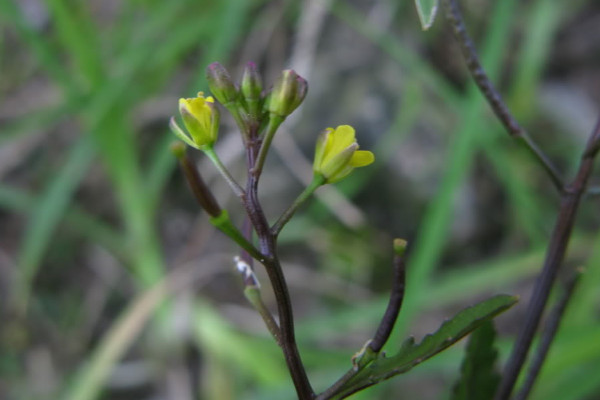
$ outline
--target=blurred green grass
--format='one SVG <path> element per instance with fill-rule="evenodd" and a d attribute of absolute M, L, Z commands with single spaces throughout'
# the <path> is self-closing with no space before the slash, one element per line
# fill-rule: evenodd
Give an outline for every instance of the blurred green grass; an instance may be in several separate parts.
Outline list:
<path fill-rule="evenodd" d="M 27 75 L 13 86 L 5 73 L 1 103 L 6 104 L 22 84 L 41 79 L 41 88 L 55 92 L 51 105 L 30 107 L 1 123 L 0 145 L 9 150 L 34 137 L 37 144 L 0 182 L 0 215 L 14 231 L 3 232 L 14 246 L 0 245 L 10 276 L 2 308 L 4 323 L 0 329 L 0 397 L 11 399 L 51 398 L 78 399 L 148 398 L 155 391 L 168 392 L 179 378 L 188 383 L 190 396 L 213 399 L 292 398 L 290 386 L 277 348 L 256 325 L 259 319 L 247 309 L 240 318 L 241 296 L 211 292 L 235 278 L 204 278 L 201 291 L 166 289 L 191 253 L 201 269 L 212 269 L 207 241 L 230 254 L 234 248 L 204 232 L 199 251 L 192 222 L 196 211 L 188 200 L 177 206 L 188 195 L 168 151 L 167 115 L 150 101 L 173 100 L 169 113 L 175 114 L 176 99 L 205 88 L 203 68 L 215 59 L 226 65 L 243 65 L 240 54 L 253 56 L 272 75 L 294 50 L 296 32 L 307 28 L 299 25 L 309 3 L 293 1 L 127 1 L 105 10 L 99 2 L 48 0 L 40 6 L 46 17 L 43 26 L 33 24 L 18 1 L 5 0 L 0 3 L 3 37 L 1 58 L 7 72 L 17 70 L 10 60 L 25 59 Z M 324 277 L 340 274 L 332 287 L 318 288 L 291 282 L 299 312 L 298 326 L 302 353 L 316 387 L 322 389 L 349 366 L 349 358 L 371 334 L 386 303 L 387 255 L 379 254 L 392 236 L 405 235 L 412 242 L 407 298 L 389 352 L 405 335 L 435 328 L 453 310 L 489 293 L 524 291 L 542 262 L 544 246 L 557 206 L 550 188 L 506 137 L 472 85 L 451 74 L 461 60 L 439 61 L 451 55 L 438 47 L 450 45 L 441 20 L 428 32 L 421 32 L 412 3 L 400 3 L 386 30 L 376 22 L 377 11 L 392 6 L 383 0 L 368 10 L 359 2 L 333 2 L 326 11 L 325 44 L 316 49 L 315 82 L 335 74 L 352 84 L 314 88 L 325 96 L 368 99 L 377 78 L 361 70 L 370 65 L 383 72 L 396 71 L 401 89 L 391 101 L 385 132 L 368 127 L 379 163 L 338 186 L 343 197 L 365 207 L 366 220 L 382 219 L 373 209 L 409 220 L 351 230 L 343 226 L 319 203 L 310 207 L 283 233 L 289 258 Z M 483 5 L 467 3 L 469 20 L 485 64 L 526 126 L 540 127 L 546 118 L 538 102 L 556 35 L 570 19 L 593 2 L 565 4 L 542 0 L 522 4 L 513 0 Z M 533 398 L 562 400 L 591 398 L 599 393 L 600 351 L 597 344 L 600 260 L 597 210 L 583 209 L 589 223 L 577 231 L 571 247 L 571 263 L 590 268 L 571 307 Z M 458 203 L 483 163 L 502 197 L 487 207 L 501 206 L 505 222 L 494 251 L 474 260 L 459 255 L 472 252 L 468 241 L 454 239 Z M 434 381 L 435 393 L 423 393 L 423 398 L 440 398 L 450 386 L 460 363 L 460 349 L 454 349 L 402 378 L 353 397 L 357 399 L 393 398 Z M 443 160 L 433 177 L 434 191 L 402 177 L 420 171 L 398 171 L 399 149 L 414 142 L 424 130 L 433 132 L 435 157 Z M 142 385 L 148 393 L 137 395 L 135 382 L 115 389 L 115 371 L 124 371 L 130 359 L 157 366 Z M 122 283 L 106 284 L 84 253 L 98 246 L 113 258 Z M 312 109 L 325 107 L 309 95 L 304 113 L 294 131 L 323 129 L 321 124 L 337 124 Z M 336 32 L 343 32 L 371 52 L 353 60 L 337 59 Z M 341 102 L 327 102 L 328 114 L 367 126 L 368 107 L 359 102 L 356 115 Z M 353 284 L 364 286 L 369 295 L 360 299 L 331 299 L 330 291 Z M 105 286 L 98 316 L 92 319 L 86 291 Z M 515 323 L 502 319 L 504 356 L 507 352 Z M 407 209 L 384 210 L 404 195 L 418 203 Z M 386 187 L 398 184 L 387 200 L 369 194 L 378 190 L 373 181 Z M 52 367 L 31 367 L 39 354 L 48 354 Z M 186 217 L 184 235 L 170 226 L 178 215 Z M 265 38 L 263 22 L 276 17 L 274 34 Z M 155 310 L 169 298 L 164 317 L 150 323 Z M 300 147 L 310 155 L 312 141 L 293 134 Z M 312 259 L 298 259 L 296 249 L 308 247 L 315 253 Z M 306 240 L 307 231 L 326 240 L 319 247 Z M 144 106 L 157 111 L 159 115 L 140 120 Z M 195 301 L 177 299 L 179 290 L 195 295 Z M 219 258 L 220 271 L 231 271 L 227 257 Z M 52 160 L 34 157 L 50 147 Z M 577 376 L 581 383 L 576 386 L 563 376 Z M 33 384 L 40 376 L 48 379 L 48 385 Z M 572 154 L 561 154 L 563 164 L 573 160 Z M 190 321 L 177 329 L 178 317 Z M 548 140 L 531 130 L 544 146 Z M 190 354 L 200 354 L 194 362 L 187 361 Z"/>

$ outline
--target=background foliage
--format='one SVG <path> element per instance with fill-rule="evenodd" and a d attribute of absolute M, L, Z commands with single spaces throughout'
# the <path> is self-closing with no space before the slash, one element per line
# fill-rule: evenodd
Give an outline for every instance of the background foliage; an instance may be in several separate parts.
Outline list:
<path fill-rule="evenodd" d="M 177 99 L 205 89 L 204 67 L 216 59 L 238 73 L 248 59 L 258 62 L 270 83 L 280 70 L 289 66 L 308 79 L 311 88 L 304 105 L 275 140 L 276 156 L 269 159 L 261 193 L 272 219 L 288 205 L 309 178 L 315 136 L 322 128 L 348 123 L 356 127 L 359 142 L 378 156 L 375 164 L 334 187 L 320 190 L 318 199 L 297 216 L 282 234 L 282 258 L 293 294 L 301 351 L 316 387 L 324 387 L 348 367 L 350 357 L 370 335 L 386 305 L 393 237 L 405 237 L 412 243 L 405 304 L 391 342 L 399 345 L 408 333 L 420 337 L 461 308 L 495 292 L 528 295 L 532 277 L 541 265 L 544 248 L 557 208 L 557 198 L 546 179 L 504 134 L 470 80 L 440 15 L 431 29 L 422 33 L 413 1 L 130 0 L 126 1 L 0 0 L 0 328 L 0 397 L 8 399 L 274 399 L 291 398 L 292 388 L 277 347 L 245 301 L 232 263 L 233 245 L 211 228 L 191 197 L 170 153 L 167 119 L 176 113 Z M 509 0 L 498 2 L 471 0 L 461 2 L 485 64 L 521 121 L 564 170 L 572 171 L 600 104 L 600 8 L 596 1 Z M 570 249 L 569 265 L 588 267 L 533 394 L 534 399 L 591 399 L 600 396 L 599 288 L 600 282 L 600 219 L 597 196 L 585 203 Z M 353 398 L 447 398 L 460 371 L 462 350 L 456 347 L 399 378 Z M 231 121 L 227 119 L 217 149 L 229 167 L 240 174 L 242 148 Z M 498 319 L 502 361 L 505 357 L 523 310 L 518 306 Z M 238 206 L 206 160 L 197 160 L 221 201 L 239 221 Z"/>

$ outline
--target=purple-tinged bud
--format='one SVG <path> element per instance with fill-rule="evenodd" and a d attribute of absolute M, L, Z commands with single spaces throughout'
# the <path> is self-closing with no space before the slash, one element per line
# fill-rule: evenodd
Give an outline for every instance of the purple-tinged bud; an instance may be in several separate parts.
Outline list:
<path fill-rule="evenodd" d="M 302 102 L 306 95 L 308 89 L 308 85 L 305 79 L 296 74 L 294 70 L 284 70 L 276 82 L 271 91 L 266 109 L 271 113 L 284 118 L 291 114 Z"/>
<path fill-rule="evenodd" d="M 243 72 L 241 83 L 241 92 L 244 97 L 247 101 L 260 100 L 263 88 L 262 80 L 257 68 L 256 64 L 253 62 L 248 62 Z"/>
<path fill-rule="evenodd" d="M 242 78 L 240 91 L 242 95 L 249 114 L 255 119 L 259 119 L 262 112 L 262 102 L 263 98 L 262 93 L 263 87 L 262 80 L 255 63 L 253 62 L 248 62 L 244 70 Z"/>
<path fill-rule="evenodd" d="M 206 76 L 209 87 L 212 93 L 221 104 L 227 106 L 238 100 L 239 93 L 228 72 L 220 63 L 214 62 L 207 67 Z"/>

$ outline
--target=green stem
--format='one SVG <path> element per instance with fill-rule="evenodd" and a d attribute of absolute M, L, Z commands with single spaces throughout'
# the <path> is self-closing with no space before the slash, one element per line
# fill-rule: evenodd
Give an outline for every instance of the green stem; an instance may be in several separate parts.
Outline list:
<path fill-rule="evenodd" d="M 232 189 L 236 196 L 243 197 L 245 192 L 239 184 L 235 180 L 231 175 L 227 169 L 223 164 L 211 145 L 208 147 L 202 147 L 201 149 L 213 163 L 217 169 Z"/>
<path fill-rule="evenodd" d="M 239 111 L 241 107 L 238 102 L 230 102 L 223 105 L 230 113 L 234 119 L 239 129 L 242 134 L 244 143 L 247 143 L 250 138 L 250 133 L 246 122 L 241 115 Z"/>
<path fill-rule="evenodd" d="M 315 174 L 312 181 L 305 189 L 296 199 L 292 205 L 284 212 L 271 229 L 272 234 L 276 237 L 280 232 L 285 225 L 291 218 L 300 206 L 315 192 L 318 187 L 322 186 L 325 182 L 325 177 L 320 174 Z"/>
<path fill-rule="evenodd" d="M 255 177 L 259 177 L 262 171 L 266 158 L 269 149 L 274 136 L 276 132 L 279 127 L 283 122 L 286 119 L 275 114 L 271 113 L 269 117 L 269 121 L 266 130 L 264 139 L 261 146 L 257 157 L 256 162 L 251 172 Z"/>
<path fill-rule="evenodd" d="M 235 226 L 231 221 L 226 210 L 222 210 L 221 214 L 218 216 L 210 218 L 210 222 L 233 240 L 253 257 L 260 262 L 264 262 L 265 256 L 251 244 Z"/>
<path fill-rule="evenodd" d="M 282 346 L 281 337 L 281 332 L 279 327 L 273 316 L 265 304 L 262 298 L 261 293 L 259 288 L 255 286 L 247 286 L 244 291 L 244 295 L 261 316 L 265 323 L 269 331 L 279 346 Z"/>

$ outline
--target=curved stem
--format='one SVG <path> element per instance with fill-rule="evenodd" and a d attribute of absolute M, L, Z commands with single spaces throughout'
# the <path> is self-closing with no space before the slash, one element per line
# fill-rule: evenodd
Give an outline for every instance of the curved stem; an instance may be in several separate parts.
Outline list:
<path fill-rule="evenodd" d="M 201 149 L 213 163 L 217 169 L 223 177 L 227 182 L 237 197 L 243 197 L 245 192 L 239 184 L 235 180 L 231 175 L 227 169 L 223 164 L 212 146 L 208 147 L 204 147 Z"/>
<path fill-rule="evenodd" d="M 264 260 L 265 256 L 254 247 L 237 228 L 230 219 L 226 210 L 222 210 L 221 214 L 215 217 L 210 217 L 210 222 L 234 241 L 251 256 L 258 261 Z"/>
<path fill-rule="evenodd" d="M 550 292 L 563 262 L 571 235 L 579 205 L 593 171 L 594 159 L 598 152 L 600 141 L 600 116 L 582 155 L 579 168 L 576 176 L 563 194 L 559 214 L 553 230 L 542 270 L 537 281 L 526 313 L 525 322 L 522 326 L 504 371 L 495 399 L 500 400 L 508 399 L 516 383 L 525 361 L 549 297 Z"/>
<path fill-rule="evenodd" d="M 240 105 L 236 102 L 230 102 L 223 105 L 230 113 L 234 119 L 242 135 L 243 141 L 246 144 L 251 135 L 249 131 L 249 128 L 246 122 L 240 113 Z"/>
<path fill-rule="evenodd" d="M 387 308 L 376 332 L 369 346 L 374 353 L 379 353 L 389 338 L 398 316 L 400 312 L 403 301 L 405 291 L 406 273 L 406 260 L 404 250 L 399 254 L 395 254 L 393 261 L 393 277 L 392 288 Z"/>
<path fill-rule="evenodd" d="M 518 123 L 503 100 L 502 97 L 488 77 L 480 61 L 474 44 L 467 32 L 462 15 L 455 0 L 442 0 L 447 12 L 446 15 L 452 26 L 454 35 L 460 45 L 462 53 L 468 68 L 469 72 L 495 114 L 510 136 L 518 140 L 523 146 L 538 162 L 545 171 L 558 191 L 561 193 L 565 191 L 564 183 L 557 169 L 546 155 L 538 146 L 529 135 L 525 129 Z"/>
<path fill-rule="evenodd" d="M 269 149 L 274 136 L 277 130 L 284 120 L 285 119 L 274 114 L 270 114 L 269 121 L 266 130 L 265 135 L 260 148 L 258 154 L 256 161 L 251 171 L 251 175 L 253 175 L 258 178 L 262 172 L 262 171 L 266 158 Z"/>
<path fill-rule="evenodd" d="M 548 353 L 550 347 L 560 326 L 560 323 L 580 279 L 583 270 L 575 271 L 575 275 L 569 279 L 565 286 L 563 294 L 550 314 L 538 348 L 534 358 L 531 363 L 524 384 L 513 400 L 526 400 L 532 389 Z"/>
<path fill-rule="evenodd" d="M 261 316 L 267 328 L 277 343 L 280 347 L 282 346 L 281 337 L 281 332 L 279 327 L 273 316 L 267 307 L 264 303 L 260 290 L 257 286 L 247 286 L 244 291 L 244 295 Z"/>
<path fill-rule="evenodd" d="M 400 312 L 403 300 L 405 288 L 405 283 L 406 261 L 405 254 L 406 242 L 400 239 L 396 239 L 395 244 L 395 255 L 393 261 L 393 279 L 392 288 L 388 305 L 378 328 L 372 339 L 368 341 L 364 348 L 358 354 L 365 354 L 368 350 L 371 355 L 377 355 L 381 350 L 387 341 Z M 362 370 L 367 365 L 359 361 L 332 385 L 316 397 L 316 400 L 326 400 L 335 398 L 348 382 Z"/>
<path fill-rule="evenodd" d="M 276 238 L 280 232 L 287 222 L 289 221 L 300 206 L 305 203 L 308 198 L 321 186 L 325 183 L 325 177 L 322 175 L 315 175 L 312 181 L 296 199 L 292 205 L 283 213 L 271 229 L 271 232 Z"/>

